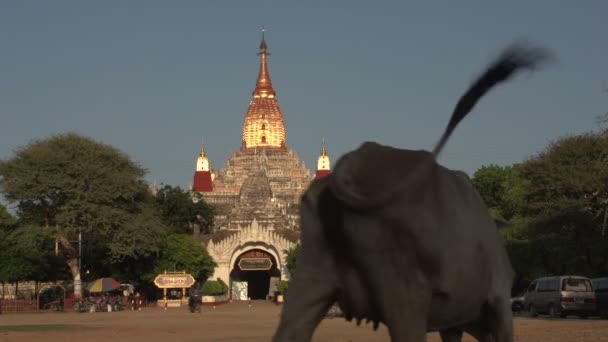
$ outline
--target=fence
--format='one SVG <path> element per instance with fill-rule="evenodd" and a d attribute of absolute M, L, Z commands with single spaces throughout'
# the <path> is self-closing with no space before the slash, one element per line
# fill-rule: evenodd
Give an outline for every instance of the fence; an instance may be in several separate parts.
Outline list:
<path fill-rule="evenodd" d="M 31 313 L 33 312 L 48 311 L 43 308 L 39 310 L 39 304 L 37 299 L 0 299 L 0 314 L 17 313 Z M 139 297 L 136 305 L 129 298 L 121 297 L 120 300 L 125 310 L 138 309 L 144 307 L 153 306 L 157 303 L 147 301 L 145 297 Z M 68 312 L 73 311 L 73 303 L 75 300 L 71 298 L 64 298 L 62 307 L 64 311 Z M 55 311 L 50 308 L 52 312 Z"/>
<path fill-rule="evenodd" d="M 34 312 L 38 311 L 37 305 L 37 299 L 0 299 L 0 313 L 7 313 L 30 312 Z"/>

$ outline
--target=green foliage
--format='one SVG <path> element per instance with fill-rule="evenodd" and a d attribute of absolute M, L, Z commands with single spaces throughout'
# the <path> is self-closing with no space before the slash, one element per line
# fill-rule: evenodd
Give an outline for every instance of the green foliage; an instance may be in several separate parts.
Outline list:
<path fill-rule="evenodd" d="M 64 263 L 62 258 L 54 255 L 50 240 L 50 232 L 38 229 L 35 227 L 24 226 L 26 227 L 19 227 L 10 232 L 4 231 L 0 231 L 0 250 L 2 250 L 2 258 L 0 258 L 0 282 L 12 282 L 24 280 L 51 281 L 64 278 L 67 274 L 64 267 L 59 267 Z"/>
<path fill-rule="evenodd" d="M 502 195 L 504 199 L 499 207 L 500 211 L 509 211 L 509 204 L 518 213 L 511 218 L 512 227 L 503 229 L 502 233 L 516 274 L 516 287 L 524 287 L 525 283 L 540 276 L 562 274 L 577 274 L 591 277 L 604 276 L 608 273 L 608 228 L 605 221 L 608 216 L 608 136 L 604 133 L 587 133 L 579 135 L 570 136 L 559 139 L 550 144 L 544 151 L 516 166 L 515 182 L 510 182 L 508 176 L 503 183 Z"/>
<path fill-rule="evenodd" d="M 284 294 L 287 291 L 288 287 L 288 281 L 282 280 L 277 284 L 277 290 L 280 294 Z"/>
<path fill-rule="evenodd" d="M 287 250 L 285 250 L 286 255 L 285 260 L 286 266 L 291 275 L 293 275 L 296 269 L 296 264 L 301 248 L 300 242 L 293 247 Z"/>
<path fill-rule="evenodd" d="M 0 259 L 0 282 L 13 282 L 23 280 L 51 281 L 64 278 L 67 274 L 61 271 L 66 269 L 59 266 L 65 263 L 60 257 L 55 256 L 51 243 L 51 231 L 47 229 L 45 230 L 35 226 L 19 226 L 17 220 L 0 204 L 0 251 L 2 251 L 2 256 Z"/>
<path fill-rule="evenodd" d="M 525 205 L 525 194 L 527 183 L 521 174 L 519 165 L 509 166 L 504 166 L 491 165 L 484 166 L 475 172 L 472 178 L 472 182 L 489 209 L 493 217 L 497 219 L 510 220 L 515 216 L 521 214 Z"/>
<path fill-rule="evenodd" d="M 156 203 L 162 215 L 163 221 L 176 233 L 192 233 L 197 226 L 202 234 L 210 233 L 213 226 L 213 209 L 203 199 L 198 193 L 194 194 L 196 201 L 193 200 L 189 193 L 184 191 L 179 187 L 174 187 L 166 185 L 160 189 L 156 195 Z"/>
<path fill-rule="evenodd" d="M 1 203 L 0 205 L 0 231 L 9 229 L 15 225 L 17 221 L 16 220 L 7 210 Z"/>
<path fill-rule="evenodd" d="M 0 188 L 9 201 L 18 203 L 20 217 L 37 225 L 58 227 L 59 233 L 74 241 L 78 229 L 82 228 L 84 233 L 93 232 L 89 237 L 110 240 L 110 255 L 115 258 L 124 257 L 124 249 L 134 242 L 117 238 L 116 233 L 133 221 L 134 217 L 142 212 L 140 205 L 149 197 L 146 185 L 143 181 L 144 169 L 132 161 L 123 153 L 112 147 L 75 134 L 71 133 L 36 141 L 26 147 L 19 149 L 12 159 L 0 162 Z M 135 258 L 140 252 L 147 253 L 150 248 L 130 248 Z"/>
<path fill-rule="evenodd" d="M 121 221 L 125 219 L 125 212 L 136 207 L 137 201 L 146 189 L 141 179 L 145 171 L 133 162 L 124 154 L 110 146 L 101 144 L 75 134 L 56 135 L 47 139 L 38 141 L 18 150 L 14 158 L 0 163 L 0 188 L 10 202 L 18 202 L 20 209 L 28 214 L 33 211 L 38 213 L 25 216 L 44 220 L 36 223 L 60 226 L 67 230 L 76 231 L 80 226 L 89 229 L 108 229 L 115 225 L 117 220 Z"/>
<path fill-rule="evenodd" d="M 132 215 L 123 224 L 120 229 L 115 230 L 111 239 L 108 244 L 111 253 L 112 261 L 121 261 L 127 258 L 131 258 L 140 259 L 158 255 L 163 247 L 165 238 L 167 235 L 167 228 L 162 222 L 159 214 L 151 202 L 141 204 L 137 215 Z"/>
<path fill-rule="evenodd" d="M 504 239 L 506 248 L 513 268 L 515 272 L 514 287 L 515 293 L 519 293 L 528 286 L 531 281 L 545 274 L 540 264 L 539 256 L 537 250 L 539 246 L 538 242 L 531 239 L 528 233 L 528 227 L 523 219 L 518 221 L 513 222 L 513 226 L 500 229 L 500 232 Z"/>
<path fill-rule="evenodd" d="M 204 283 L 202 290 L 203 295 L 208 296 L 217 296 L 226 294 L 228 290 L 228 288 L 226 284 L 222 282 L 218 281 L 209 280 Z"/>
<path fill-rule="evenodd" d="M 502 204 L 504 195 L 504 189 L 503 185 L 506 178 L 506 169 L 507 168 L 495 165 L 491 165 L 487 166 L 483 166 L 473 174 L 472 182 L 489 208 L 497 208 Z"/>
<path fill-rule="evenodd" d="M 156 212 L 153 199 L 143 179 L 145 170 L 126 155 L 113 147 L 73 133 L 52 136 L 32 143 L 17 150 L 12 158 L 0 161 L 0 190 L 8 201 L 17 204 L 20 225 L 26 225 L 33 234 L 43 234 L 46 242 L 52 244 L 56 237 L 60 243 L 60 252 L 75 277 L 78 270 L 76 266 L 77 247 L 74 243 L 80 230 L 83 238 L 83 270 L 93 268 L 97 276 L 107 276 L 115 265 L 130 265 L 132 269 L 145 269 L 153 257 L 159 254 L 164 243 L 167 229 Z M 44 236 L 42 231 L 48 229 L 52 236 Z M 44 245 L 45 250 L 53 251 L 52 245 Z"/>
<path fill-rule="evenodd" d="M 521 169 L 521 164 L 515 164 L 509 168 L 503 184 L 504 193 L 502 208 L 505 218 L 510 221 L 514 221 L 522 219 L 526 208 L 528 204 L 526 196 L 530 183 L 523 175 Z"/>
<path fill-rule="evenodd" d="M 604 134 L 608 134 L 608 113 L 603 114 L 605 115 L 600 115 L 597 119 L 598 126 L 599 126 L 603 133 Z"/>
<path fill-rule="evenodd" d="M 472 180 L 494 217 L 508 219 L 512 227 L 500 229 L 516 275 L 515 288 L 520 289 L 530 281 L 540 276 L 560 274 L 577 274 L 591 277 L 608 275 L 608 227 L 608 132 L 582 134 L 565 137 L 552 142 L 545 150 L 520 164 L 504 167 L 491 165 L 482 168 L 476 172 Z"/>
<path fill-rule="evenodd" d="M 0 333 L 15 332 L 36 332 L 59 331 L 72 331 L 79 330 L 83 329 L 82 326 L 73 324 L 26 324 L 22 325 L 4 325 L 0 326 Z"/>
<path fill-rule="evenodd" d="M 528 215 L 541 215 L 546 217 L 574 212 L 588 215 L 590 220 L 603 220 L 603 216 L 608 203 L 608 135 L 588 133 L 564 138 L 552 143 L 548 148 L 537 156 L 525 162 L 522 171 L 531 183 L 528 195 L 529 206 Z"/>
<path fill-rule="evenodd" d="M 197 242 L 191 235 L 183 234 L 170 234 L 166 240 L 166 245 L 161 253 L 160 258 L 156 261 L 153 274 L 148 277 L 153 277 L 165 271 L 185 270 L 188 273 L 193 275 L 197 279 L 206 279 L 213 273 L 217 264 L 209 255 L 206 249 Z"/>

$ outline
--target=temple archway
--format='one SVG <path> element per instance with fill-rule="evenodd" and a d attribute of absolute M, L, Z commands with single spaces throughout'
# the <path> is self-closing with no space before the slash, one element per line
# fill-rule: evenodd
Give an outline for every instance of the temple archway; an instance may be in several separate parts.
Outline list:
<path fill-rule="evenodd" d="M 266 299 L 270 296 L 274 295 L 274 290 L 281 275 L 276 258 L 270 253 L 259 248 L 255 248 L 244 252 L 239 255 L 231 266 L 230 278 L 232 298 L 238 300 L 245 300 L 249 298 L 253 300 Z"/>

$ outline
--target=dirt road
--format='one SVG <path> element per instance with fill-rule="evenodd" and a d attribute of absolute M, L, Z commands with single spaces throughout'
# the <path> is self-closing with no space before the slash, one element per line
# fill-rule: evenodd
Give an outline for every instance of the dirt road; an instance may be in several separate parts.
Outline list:
<path fill-rule="evenodd" d="M 165 310 L 153 308 L 146 308 L 141 311 L 128 311 L 105 313 L 67 313 L 11 314 L 0 315 L 0 342 L 40 341 L 49 342 L 135 342 L 139 341 L 154 342 L 185 341 L 269 341 L 278 323 L 280 308 L 268 302 L 254 302 L 252 307 L 240 302 L 219 306 L 215 309 L 204 307 L 202 313 L 191 314 L 185 309 L 173 309 Z M 608 341 L 608 321 L 591 319 L 587 320 L 571 319 L 558 320 L 515 318 L 516 341 Z M 323 320 L 312 341 L 389 341 L 387 330 L 382 325 L 376 333 L 370 325 L 363 325 L 359 327 L 340 318 Z M 439 341 L 437 334 L 429 334 L 427 341 Z M 465 341 L 474 341 L 470 337 Z M 26 327 L 22 325 L 39 325 Z"/>

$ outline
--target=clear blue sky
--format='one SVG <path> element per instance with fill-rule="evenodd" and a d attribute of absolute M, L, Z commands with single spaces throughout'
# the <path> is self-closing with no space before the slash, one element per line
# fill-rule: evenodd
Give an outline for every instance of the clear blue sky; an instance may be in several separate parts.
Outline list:
<path fill-rule="evenodd" d="M 310 169 L 315 168 L 322 136 L 326 137 L 332 162 L 367 139 L 406 148 L 433 148 L 458 97 L 495 55 L 514 39 L 525 38 L 554 50 L 558 61 L 534 74 L 523 74 L 491 92 L 459 127 L 440 159 L 445 166 L 471 173 L 483 165 L 492 163 L 503 165 L 521 161 L 545 147 L 549 141 L 563 135 L 596 129 L 595 117 L 608 111 L 608 1 L 406 1 L 99 1 L 49 1 L 7 0 L 0 2 L 0 159 L 11 158 L 15 149 L 35 139 L 71 130 L 117 147 L 149 170 L 148 180 L 186 187 L 190 184 L 203 135 L 214 168 L 222 167 L 230 153 L 240 147 L 242 123 L 258 73 L 258 49 L 261 25 L 268 26 L 269 70 L 287 125 L 287 146 L 297 151 Z"/>

